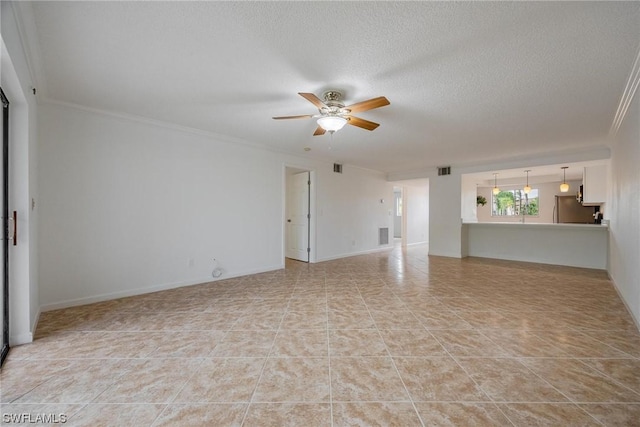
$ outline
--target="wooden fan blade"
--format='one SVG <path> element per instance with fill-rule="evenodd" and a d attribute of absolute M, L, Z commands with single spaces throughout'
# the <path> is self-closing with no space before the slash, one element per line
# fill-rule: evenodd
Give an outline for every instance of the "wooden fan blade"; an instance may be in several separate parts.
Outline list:
<path fill-rule="evenodd" d="M 352 112 L 352 113 L 365 111 L 377 108 L 391 104 L 386 97 L 379 97 L 357 103 L 344 107 Z"/>
<path fill-rule="evenodd" d="M 309 101 L 317 107 L 318 109 L 327 108 L 327 105 L 316 96 L 315 94 L 311 93 L 297 93 Z"/>
<path fill-rule="evenodd" d="M 320 126 L 318 126 L 313 135 L 313 136 L 317 136 L 324 135 L 326 131 L 325 129 L 324 129 Z"/>
<path fill-rule="evenodd" d="M 351 116 L 347 116 L 348 120 L 348 124 L 362 128 L 371 131 L 377 128 L 380 124 L 373 122 L 356 117 Z"/>
<path fill-rule="evenodd" d="M 295 116 L 286 116 L 274 117 L 272 118 L 278 120 L 285 119 L 296 119 L 307 118 L 311 118 L 314 116 L 312 115 L 297 115 Z"/>

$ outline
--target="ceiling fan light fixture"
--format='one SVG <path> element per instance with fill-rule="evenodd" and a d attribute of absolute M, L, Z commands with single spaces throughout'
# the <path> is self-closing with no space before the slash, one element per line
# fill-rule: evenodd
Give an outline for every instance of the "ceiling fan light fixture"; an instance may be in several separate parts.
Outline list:
<path fill-rule="evenodd" d="M 348 120 L 346 118 L 338 116 L 325 116 L 317 119 L 317 124 L 324 129 L 329 132 L 334 132 L 339 130 L 343 128 L 346 124 Z"/>

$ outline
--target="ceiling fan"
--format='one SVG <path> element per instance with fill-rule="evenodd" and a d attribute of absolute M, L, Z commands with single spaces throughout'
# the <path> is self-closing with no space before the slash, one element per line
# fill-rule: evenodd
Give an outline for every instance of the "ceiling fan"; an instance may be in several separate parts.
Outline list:
<path fill-rule="evenodd" d="M 303 97 L 316 106 L 319 110 L 319 114 L 311 115 L 305 115 L 274 117 L 272 118 L 277 120 L 286 119 L 319 118 L 317 119 L 318 126 L 313 135 L 316 136 L 322 135 L 328 132 L 332 134 L 347 124 L 365 129 L 371 131 L 377 128 L 379 124 L 353 116 L 350 114 L 369 110 L 385 106 L 391 103 L 383 96 L 360 102 L 347 106 L 341 101 L 342 95 L 340 92 L 332 90 L 323 94 L 324 102 L 312 93 L 298 93 Z"/>

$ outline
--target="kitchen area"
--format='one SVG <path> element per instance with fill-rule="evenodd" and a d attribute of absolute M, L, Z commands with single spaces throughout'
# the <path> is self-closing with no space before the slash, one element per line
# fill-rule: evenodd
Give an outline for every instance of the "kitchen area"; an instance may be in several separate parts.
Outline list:
<path fill-rule="evenodd" d="M 470 179 L 475 181 L 476 204 L 475 212 L 469 210 L 462 223 L 462 240 L 463 256 L 471 256 L 598 269 L 603 270 L 607 268 L 608 241 L 609 235 L 606 215 L 608 164 L 604 163 L 596 164 L 547 167 L 542 171 L 532 173 L 533 169 L 494 172 L 491 179 L 486 176 L 467 177 L 466 184 L 470 189 Z"/>

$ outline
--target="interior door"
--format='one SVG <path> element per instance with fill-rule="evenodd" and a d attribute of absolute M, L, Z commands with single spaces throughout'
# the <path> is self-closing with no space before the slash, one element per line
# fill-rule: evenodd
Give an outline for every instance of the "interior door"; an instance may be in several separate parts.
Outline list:
<path fill-rule="evenodd" d="M 309 262 L 309 255 L 310 249 L 309 245 L 310 229 L 310 172 L 304 172 L 292 175 L 288 183 L 288 192 L 287 199 L 288 203 L 287 232 L 287 242 L 286 257 L 306 262 Z"/>
<path fill-rule="evenodd" d="M 9 329 L 8 282 L 9 228 L 8 195 L 8 153 L 9 131 L 8 125 L 9 111 L 9 103 L 2 89 L 0 87 L 0 96 L 2 104 L 2 117 L 0 126 L 2 137 L 2 161 L 0 161 L 0 187 L 2 190 L 1 200 L 2 226 L 2 241 L 0 245 L 0 309 L 1 334 L 0 351 L 0 366 L 2 365 L 9 349 Z"/>

